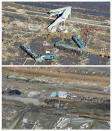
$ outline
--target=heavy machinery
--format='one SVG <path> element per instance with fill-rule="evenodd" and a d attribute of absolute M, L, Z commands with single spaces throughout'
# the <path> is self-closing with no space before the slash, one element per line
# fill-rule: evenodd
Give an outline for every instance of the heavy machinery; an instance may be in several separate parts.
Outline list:
<path fill-rule="evenodd" d="M 57 16 L 57 17 L 48 28 L 49 31 L 52 32 L 56 32 L 58 27 L 61 28 L 59 29 L 65 32 L 67 32 L 65 24 L 66 19 L 70 16 L 71 16 L 71 7 L 69 6 L 70 7 L 66 7 L 52 10 L 49 12 L 47 13 L 51 16 Z"/>

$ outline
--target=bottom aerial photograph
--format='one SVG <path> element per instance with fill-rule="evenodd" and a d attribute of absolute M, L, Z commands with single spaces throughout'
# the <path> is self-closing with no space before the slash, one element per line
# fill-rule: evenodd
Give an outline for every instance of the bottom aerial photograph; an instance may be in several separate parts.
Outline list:
<path fill-rule="evenodd" d="M 110 129 L 110 67 L 3 67 L 2 70 L 2 129 Z"/>

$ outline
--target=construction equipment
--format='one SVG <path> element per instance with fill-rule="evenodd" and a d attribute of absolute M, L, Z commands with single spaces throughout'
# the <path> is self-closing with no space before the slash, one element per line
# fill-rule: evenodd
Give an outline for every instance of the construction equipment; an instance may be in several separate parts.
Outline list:
<path fill-rule="evenodd" d="M 51 32 L 56 32 L 58 27 L 59 27 L 60 24 L 61 25 L 62 24 L 64 26 L 60 26 L 60 29 L 63 30 L 65 30 L 66 28 L 65 27 L 65 23 L 66 19 L 70 16 L 68 15 L 71 15 L 71 7 L 69 6 L 70 7 L 66 7 L 52 10 L 48 13 L 50 16 L 57 16 L 56 20 L 48 27 L 48 30 Z M 64 31 L 66 32 L 68 30 Z"/>

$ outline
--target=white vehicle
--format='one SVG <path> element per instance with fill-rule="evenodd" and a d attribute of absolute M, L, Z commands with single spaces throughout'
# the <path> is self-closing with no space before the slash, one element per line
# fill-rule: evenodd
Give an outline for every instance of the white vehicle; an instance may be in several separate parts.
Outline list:
<path fill-rule="evenodd" d="M 58 27 L 59 27 L 59 25 L 61 30 L 65 30 L 65 32 L 68 32 L 64 29 L 66 29 L 65 24 L 66 19 L 70 16 L 71 16 L 71 7 L 63 7 L 65 8 L 61 8 L 52 10 L 49 12 L 50 16 L 57 16 L 56 20 L 48 27 L 48 30 L 51 32 L 56 32 Z"/>

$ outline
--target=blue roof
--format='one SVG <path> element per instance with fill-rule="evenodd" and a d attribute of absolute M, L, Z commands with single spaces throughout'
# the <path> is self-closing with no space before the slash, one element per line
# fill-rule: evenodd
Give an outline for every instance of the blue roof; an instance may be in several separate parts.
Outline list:
<path fill-rule="evenodd" d="M 77 42 L 77 44 L 81 47 L 79 48 L 85 49 L 85 47 L 83 43 L 80 38 L 76 35 L 72 37 L 75 42 Z"/>
<path fill-rule="evenodd" d="M 50 97 L 56 97 L 56 92 L 52 92 L 50 95 Z"/>

